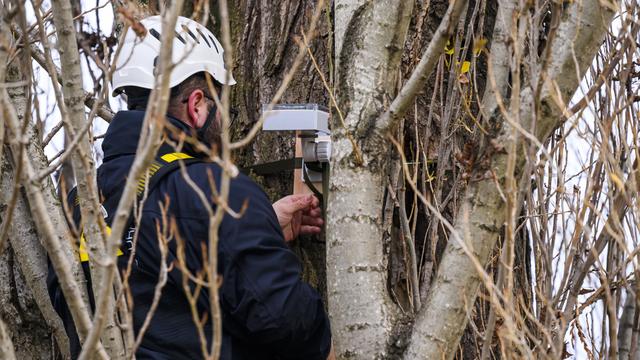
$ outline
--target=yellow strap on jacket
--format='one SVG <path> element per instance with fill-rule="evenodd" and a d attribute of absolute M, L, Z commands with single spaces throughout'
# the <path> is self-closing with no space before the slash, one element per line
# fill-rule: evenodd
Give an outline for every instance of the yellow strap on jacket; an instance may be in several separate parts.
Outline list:
<path fill-rule="evenodd" d="M 155 160 L 151 163 L 148 170 L 148 175 L 144 173 L 137 182 L 137 195 L 141 197 L 146 187 L 147 180 L 151 181 L 151 179 L 163 166 L 178 160 L 189 159 L 194 158 L 186 153 L 175 152 L 174 153 L 170 153 L 160 156 L 161 161 Z M 86 241 L 83 233 L 81 232 L 79 248 L 78 247 L 79 257 L 81 262 L 86 262 L 89 260 L 89 256 L 86 245 Z M 111 228 L 107 225 L 106 230 L 107 237 L 111 234 Z M 118 249 L 117 256 L 121 256 L 124 254 L 121 249 Z M 79 204 L 77 197 L 74 202 L 77 206 Z"/>

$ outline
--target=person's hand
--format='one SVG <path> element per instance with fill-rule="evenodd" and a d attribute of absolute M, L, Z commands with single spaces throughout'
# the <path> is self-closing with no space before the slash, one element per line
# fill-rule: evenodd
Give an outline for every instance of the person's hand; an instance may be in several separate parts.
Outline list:
<path fill-rule="evenodd" d="M 327 358 L 327 360 L 336 360 L 336 358 L 333 346 L 331 346 L 331 349 L 329 354 Z"/>
<path fill-rule="evenodd" d="M 290 195 L 283 198 L 274 203 L 273 207 L 284 235 L 285 241 L 288 242 L 294 240 L 299 234 L 317 234 L 321 232 L 321 227 L 323 223 L 321 216 L 321 210 L 319 207 L 319 200 L 311 194 L 301 194 L 299 195 Z"/>

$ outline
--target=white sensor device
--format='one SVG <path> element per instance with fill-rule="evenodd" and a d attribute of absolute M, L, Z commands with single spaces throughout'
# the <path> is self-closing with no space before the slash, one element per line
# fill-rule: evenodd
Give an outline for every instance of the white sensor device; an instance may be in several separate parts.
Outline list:
<path fill-rule="evenodd" d="M 330 132 L 328 126 L 329 112 L 327 108 L 318 104 L 278 104 L 271 107 L 265 104 L 262 108 L 264 118 L 263 131 L 299 131 L 298 135 L 301 141 L 303 162 L 303 168 L 312 183 L 322 181 L 322 173 L 310 169 L 304 164 L 309 163 L 329 163 L 331 156 L 331 143 Z"/>
<path fill-rule="evenodd" d="M 263 125 L 263 130 L 268 131 L 300 131 L 300 137 L 302 141 L 303 156 L 304 162 L 318 162 L 325 163 L 330 161 L 331 153 L 331 141 L 328 126 L 329 113 L 327 108 L 318 104 L 278 104 L 269 109 L 269 105 L 263 105 L 263 115 L 265 118 Z"/>
<path fill-rule="evenodd" d="M 263 130 L 268 131 L 300 131 L 307 134 L 315 134 L 319 132 L 329 135 L 328 121 L 329 113 L 327 108 L 318 104 L 278 104 L 269 109 L 269 105 L 263 105 L 263 115 L 265 118 L 263 125 Z"/>

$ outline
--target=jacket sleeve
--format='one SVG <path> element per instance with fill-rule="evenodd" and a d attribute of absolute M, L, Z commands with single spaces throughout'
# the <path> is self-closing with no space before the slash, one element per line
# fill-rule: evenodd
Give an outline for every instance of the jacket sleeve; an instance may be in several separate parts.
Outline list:
<path fill-rule="evenodd" d="M 273 352 L 279 359 L 326 359 L 331 348 L 331 339 L 329 322 L 319 294 L 300 278 L 301 272 L 297 257 L 286 245 L 272 205 L 262 190 L 249 179 L 242 177 L 233 181 L 229 202 L 232 208 L 239 209 L 244 201 L 248 201 L 248 208 L 241 219 L 225 218 L 220 229 L 220 247 L 223 257 L 223 283 L 220 290 L 221 305 L 225 310 L 225 329 L 237 336 L 247 336 L 249 342 L 262 344 Z"/>

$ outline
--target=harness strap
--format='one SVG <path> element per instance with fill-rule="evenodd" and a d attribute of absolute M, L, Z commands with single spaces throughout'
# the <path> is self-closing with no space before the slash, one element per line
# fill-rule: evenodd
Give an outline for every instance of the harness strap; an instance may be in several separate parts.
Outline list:
<path fill-rule="evenodd" d="M 165 177 L 181 166 L 181 163 L 187 166 L 194 163 L 203 162 L 202 159 L 195 158 L 185 153 L 175 152 L 169 153 L 159 156 L 149 165 L 148 173 L 143 174 L 138 180 L 137 185 L 137 202 L 141 202 L 146 187 L 149 195 Z M 81 233 L 78 251 L 81 262 L 88 262 L 89 256 L 86 247 L 86 241 L 83 233 Z M 78 208 L 79 204 L 76 189 L 71 190 L 75 192 L 74 206 Z M 133 216 L 130 217 L 128 229 L 133 226 Z M 124 252 L 118 248 L 117 256 L 124 255 Z M 111 228 L 107 225 L 106 230 L 108 236 L 111 232 Z"/>
<path fill-rule="evenodd" d="M 153 161 L 149 168 L 149 175 L 144 174 L 138 179 L 137 192 L 138 200 L 141 200 L 144 193 L 147 180 L 149 181 L 147 188 L 149 193 L 151 193 L 164 177 L 180 167 L 181 163 L 187 166 L 194 163 L 203 162 L 203 160 L 196 158 L 184 153 L 169 153 L 159 157 L 159 158 Z"/>

